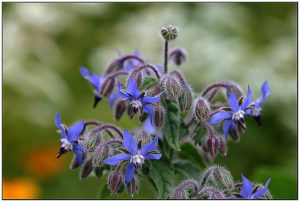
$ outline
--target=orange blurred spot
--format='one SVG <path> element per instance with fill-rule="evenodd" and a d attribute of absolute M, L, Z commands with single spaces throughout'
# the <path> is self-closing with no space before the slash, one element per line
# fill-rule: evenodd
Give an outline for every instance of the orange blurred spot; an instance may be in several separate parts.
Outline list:
<path fill-rule="evenodd" d="M 58 159 L 57 160 L 56 155 L 58 151 L 58 147 L 56 145 L 55 147 L 51 146 L 51 147 L 47 146 L 47 147 L 38 148 L 31 150 L 29 154 L 28 153 L 25 159 L 25 166 L 28 171 L 36 176 L 40 178 L 46 178 L 52 176 L 56 174 L 60 171 L 64 164 L 66 159 L 65 156 Z"/>
<path fill-rule="evenodd" d="M 33 180 L 25 178 L 19 178 L 17 179 L 11 180 L 3 179 L 3 199 L 34 199 L 38 198 L 40 191 L 39 187 L 38 186 Z"/>

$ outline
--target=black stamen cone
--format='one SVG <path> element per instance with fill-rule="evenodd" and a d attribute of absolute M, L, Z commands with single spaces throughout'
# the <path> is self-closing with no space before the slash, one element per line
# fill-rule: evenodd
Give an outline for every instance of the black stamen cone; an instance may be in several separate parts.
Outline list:
<path fill-rule="evenodd" d="M 97 96 L 95 96 L 94 99 L 94 103 L 93 107 L 94 109 L 97 105 L 102 99 L 101 97 Z"/>
<path fill-rule="evenodd" d="M 257 121 L 257 122 L 259 126 L 262 126 L 261 117 L 261 115 L 258 115 L 253 118 Z"/>
<path fill-rule="evenodd" d="M 59 151 L 56 156 L 57 159 L 63 154 L 67 152 L 62 146 L 59 150 Z"/>

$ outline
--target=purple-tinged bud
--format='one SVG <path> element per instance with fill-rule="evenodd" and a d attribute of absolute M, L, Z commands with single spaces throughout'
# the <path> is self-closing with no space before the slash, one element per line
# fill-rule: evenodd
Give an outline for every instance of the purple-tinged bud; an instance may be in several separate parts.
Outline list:
<path fill-rule="evenodd" d="M 237 130 L 235 130 L 229 129 L 229 134 L 233 141 L 238 142 L 239 142 L 240 138 L 238 133 Z"/>
<path fill-rule="evenodd" d="M 169 56 L 169 60 L 173 60 L 176 65 L 178 66 L 182 64 L 186 59 L 186 52 L 182 49 L 177 48 L 177 49 L 172 50 Z"/>
<path fill-rule="evenodd" d="M 104 160 L 108 158 L 109 154 L 109 146 L 106 144 L 101 144 L 101 146 L 100 144 L 94 152 L 93 155 L 93 163 L 95 166 L 99 166 L 102 165 L 103 161 Z"/>
<path fill-rule="evenodd" d="M 136 81 L 138 89 L 141 85 L 142 83 L 142 75 L 141 71 L 137 70 L 133 70 L 129 76 L 128 78 L 133 77 L 134 80 Z M 128 81 L 129 83 L 129 78 Z M 127 84 L 128 86 L 128 83 Z"/>
<path fill-rule="evenodd" d="M 170 24 L 168 25 L 164 25 L 161 29 L 161 33 L 162 37 L 166 40 L 171 40 L 175 39 L 178 35 L 178 28 Z"/>
<path fill-rule="evenodd" d="M 82 180 L 89 176 L 89 175 L 91 172 L 93 168 L 93 166 L 92 162 L 93 158 L 91 157 L 86 157 L 86 158 L 82 165 L 80 172 L 80 180 Z"/>
<path fill-rule="evenodd" d="M 99 144 L 101 141 L 101 136 L 99 131 L 91 130 L 88 134 L 83 137 L 83 141 L 81 143 L 84 148 L 89 152 L 93 152 L 95 148 L 95 146 Z"/>
<path fill-rule="evenodd" d="M 108 76 L 103 82 L 101 86 L 100 95 L 103 97 L 105 97 L 109 95 L 113 92 L 115 85 L 115 78 L 111 76 Z"/>
<path fill-rule="evenodd" d="M 151 137 L 145 130 L 141 129 L 142 130 L 137 130 L 134 134 L 134 138 L 136 142 L 140 142 L 141 140 L 142 145 L 143 145 L 152 141 L 152 138 Z"/>
<path fill-rule="evenodd" d="M 226 198 L 222 193 L 218 191 L 214 191 L 211 196 L 211 199 L 226 199 Z"/>
<path fill-rule="evenodd" d="M 227 154 L 227 148 L 226 141 L 221 137 L 219 137 L 219 150 L 222 155 L 226 156 Z"/>
<path fill-rule="evenodd" d="M 129 184 L 127 184 L 127 189 L 128 193 L 132 196 L 130 197 L 133 197 L 134 193 L 138 193 L 139 184 L 138 181 L 134 175 L 133 177 Z"/>
<path fill-rule="evenodd" d="M 229 95 L 229 93 L 233 93 L 236 97 L 237 100 L 240 100 L 241 97 L 244 97 L 244 93 L 240 86 L 237 84 L 233 82 L 232 81 L 230 86 L 229 84 L 229 87 L 227 89 L 227 98 Z"/>
<path fill-rule="evenodd" d="M 123 191 L 124 187 L 124 181 L 122 175 L 117 171 L 113 171 L 109 176 L 108 181 L 108 185 L 112 196 L 115 192 L 120 193 Z"/>
<path fill-rule="evenodd" d="M 114 115 L 116 122 L 119 121 L 126 109 L 126 101 L 124 100 L 119 100 L 116 105 L 115 112 L 115 117 Z"/>
<path fill-rule="evenodd" d="M 234 187 L 233 179 L 230 172 L 222 167 L 217 166 L 213 171 L 213 175 L 212 176 L 216 186 L 217 186 L 221 189 L 225 191 L 231 191 Z"/>
<path fill-rule="evenodd" d="M 174 78 L 170 76 L 168 77 L 167 78 L 165 82 L 164 88 L 165 90 L 165 94 L 171 99 L 175 101 L 177 101 L 179 96 L 181 92 L 181 87 L 179 82 Z"/>
<path fill-rule="evenodd" d="M 162 107 L 158 106 L 156 108 L 155 106 L 154 113 L 154 122 L 157 128 L 161 128 L 163 123 L 164 117 L 164 111 Z"/>
<path fill-rule="evenodd" d="M 181 93 L 178 99 L 179 105 L 182 112 L 186 112 L 191 108 L 193 100 L 193 94 L 191 88 L 188 86 L 186 85 L 182 87 Z"/>
<path fill-rule="evenodd" d="M 109 74 L 117 71 L 123 69 L 123 61 L 120 59 L 116 59 L 112 61 L 107 67 L 104 74 L 107 75 Z"/>
<path fill-rule="evenodd" d="M 141 113 L 139 117 L 139 121 L 142 123 L 150 116 L 146 113 Z"/>
<path fill-rule="evenodd" d="M 170 199 L 189 199 L 187 192 L 182 188 L 175 188 L 173 192 L 170 197 Z"/>
<path fill-rule="evenodd" d="M 209 118 L 210 112 L 210 108 L 209 104 L 206 99 L 202 97 L 198 97 L 195 103 L 194 108 L 194 112 L 197 118 L 201 121 L 205 121 Z"/>
<path fill-rule="evenodd" d="M 210 135 L 209 136 L 206 141 L 206 147 L 208 148 L 209 152 L 214 160 L 219 144 L 219 140 L 218 137 Z"/>
<path fill-rule="evenodd" d="M 213 172 L 213 171 L 215 168 L 215 166 L 210 166 L 212 167 L 209 167 L 203 172 L 200 183 L 200 188 L 203 188 L 208 181 Z"/>

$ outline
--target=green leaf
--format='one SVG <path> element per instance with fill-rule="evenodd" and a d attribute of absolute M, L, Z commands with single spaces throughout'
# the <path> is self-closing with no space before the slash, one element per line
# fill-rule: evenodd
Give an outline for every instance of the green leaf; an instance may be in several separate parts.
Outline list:
<path fill-rule="evenodd" d="M 197 148 L 195 148 L 192 144 L 188 142 L 184 142 L 180 147 L 181 147 L 181 151 L 176 153 L 178 154 L 177 155 L 183 159 L 188 160 L 192 162 L 200 168 L 204 169 L 206 167 L 206 163 L 205 163 L 204 159 L 200 153 Z"/>
<path fill-rule="evenodd" d="M 203 171 L 203 169 L 201 169 L 189 161 L 178 159 L 173 161 L 173 165 L 175 169 L 175 172 L 177 172 L 181 174 L 187 178 L 201 179 L 201 174 Z"/>
<path fill-rule="evenodd" d="M 161 199 L 166 199 L 169 195 L 174 185 L 174 180 L 175 174 L 173 168 L 170 163 L 166 158 L 163 158 L 157 161 L 152 161 L 152 168 L 150 169 L 149 176 L 150 178 L 154 183 L 158 192 L 158 198 Z"/>
<path fill-rule="evenodd" d="M 98 178 L 101 178 L 103 174 L 104 169 L 105 170 L 109 170 L 111 168 L 106 164 L 102 165 L 104 166 L 99 167 L 95 167 L 94 172 L 95 172 L 95 176 Z"/>
<path fill-rule="evenodd" d="M 173 101 L 169 100 L 166 100 L 165 104 L 166 106 L 165 107 L 166 111 L 165 116 L 162 127 L 162 133 L 170 147 L 178 151 L 180 151 L 179 141 L 180 129 L 180 118 L 178 105 Z"/>
<path fill-rule="evenodd" d="M 110 196 L 110 191 L 107 184 L 106 183 L 102 189 L 101 193 L 100 194 L 100 199 L 104 199 L 109 196 Z"/>
<path fill-rule="evenodd" d="M 139 90 L 142 91 L 148 90 L 156 86 L 158 83 L 157 79 L 153 77 L 148 76 L 144 78 L 143 81 Z"/>
<path fill-rule="evenodd" d="M 180 125 L 179 139 L 187 135 L 188 135 L 189 131 L 187 127 L 185 126 L 184 121 L 181 117 L 180 122 L 181 120 Z"/>

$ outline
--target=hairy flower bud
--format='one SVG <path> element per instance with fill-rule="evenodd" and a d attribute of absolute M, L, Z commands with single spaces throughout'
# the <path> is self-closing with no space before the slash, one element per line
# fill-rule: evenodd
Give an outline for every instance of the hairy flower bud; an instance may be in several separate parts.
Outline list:
<path fill-rule="evenodd" d="M 108 76 L 103 82 L 101 86 L 100 95 L 104 97 L 109 95 L 113 92 L 115 85 L 115 78 L 111 76 Z"/>
<path fill-rule="evenodd" d="M 229 87 L 227 89 L 227 98 L 229 95 L 229 93 L 233 93 L 236 97 L 237 100 L 240 100 L 241 97 L 245 95 L 244 94 L 240 86 L 236 84 L 235 84 L 233 81 L 231 85 L 229 85 Z"/>
<path fill-rule="evenodd" d="M 107 159 L 109 155 L 109 146 L 106 144 L 101 144 L 101 146 L 100 144 L 94 152 L 93 155 L 93 163 L 95 166 L 99 166 L 102 165 L 103 160 Z"/>
<path fill-rule="evenodd" d="M 115 117 L 114 115 L 116 122 L 119 121 L 126 109 L 126 101 L 124 100 L 119 100 L 116 105 L 115 112 Z"/>
<path fill-rule="evenodd" d="M 151 137 L 145 130 L 141 129 L 142 130 L 137 130 L 134 134 L 134 138 L 136 142 L 140 142 L 141 140 L 142 145 L 143 145 L 152 141 L 152 138 Z"/>
<path fill-rule="evenodd" d="M 138 192 L 138 188 L 139 184 L 138 181 L 134 175 L 133 177 L 129 184 L 127 184 L 127 190 L 128 192 L 131 196 L 132 198 L 135 192 L 136 193 Z"/>
<path fill-rule="evenodd" d="M 198 97 L 195 103 L 194 107 L 194 111 L 197 118 L 201 121 L 205 121 L 209 118 L 210 112 L 210 108 L 209 104 L 206 99 L 202 97 Z"/>
<path fill-rule="evenodd" d="M 226 198 L 222 193 L 218 191 L 214 191 L 213 193 L 212 191 L 211 198 L 212 199 L 226 199 Z"/>
<path fill-rule="evenodd" d="M 214 160 L 219 144 L 219 138 L 215 136 L 210 135 L 207 139 L 206 142 L 206 147 L 208 148 L 209 152 Z"/>
<path fill-rule="evenodd" d="M 107 75 L 116 71 L 123 69 L 123 64 L 124 62 L 120 59 L 116 59 L 114 60 L 110 63 L 106 69 L 104 74 Z"/>
<path fill-rule="evenodd" d="M 213 171 L 212 178 L 213 176 L 213 180 L 217 186 L 221 189 L 226 191 L 230 191 L 234 188 L 233 179 L 229 171 L 225 169 L 222 167 L 217 166 Z"/>
<path fill-rule="evenodd" d="M 155 106 L 154 113 L 154 122 L 156 126 L 156 127 L 161 128 L 163 123 L 164 115 L 164 111 L 162 107 L 158 106 L 156 108 Z"/>
<path fill-rule="evenodd" d="M 186 52 L 182 49 L 177 48 L 177 49 L 172 50 L 169 56 L 169 60 L 173 60 L 175 64 L 179 66 L 180 65 L 186 60 Z"/>
<path fill-rule="evenodd" d="M 91 172 L 93 168 L 92 159 L 94 158 L 90 157 L 86 157 L 86 158 L 82 165 L 80 172 L 80 180 L 82 180 L 89 176 L 89 175 Z"/>
<path fill-rule="evenodd" d="M 175 188 L 173 192 L 170 197 L 170 199 L 188 199 L 188 195 L 186 191 L 184 189 L 180 188 Z"/>
<path fill-rule="evenodd" d="M 161 29 L 161 33 L 162 37 L 166 40 L 171 40 L 175 39 L 178 35 L 178 28 L 170 24 L 168 25 L 164 25 Z"/>
<path fill-rule="evenodd" d="M 83 141 L 81 143 L 84 148 L 89 152 L 93 152 L 96 145 L 100 143 L 101 141 L 101 136 L 99 134 L 100 132 L 92 130 L 89 133 L 83 137 Z"/>
<path fill-rule="evenodd" d="M 117 171 L 113 171 L 109 176 L 108 181 L 108 185 L 112 196 L 115 192 L 120 193 L 123 191 L 124 187 L 124 181 L 122 175 Z"/>
<path fill-rule="evenodd" d="M 186 85 L 182 87 L 181 93 L 178 99 L 179 105 L 182 112 L 186 112 L 191 108 L 193 100 L 193 97 L 191 88 L 188 86 Z"/>
<path fill-rule="evenodd" d="M 141 85 L 142 83 L 142 75 L 141 71 L 137 70 L 133 70 L 129 76 L 128 78 L 132 77 L 136 82 L 137 84 L 138 89 Z M 129 82 L 129 79 L 128 80 Z"/>
<path fill-rule="evenodd" d="M 238 142 L 239 142 L 240 138 L 238 133 L 237 130 L 233 130 L 229 129 L 229 134 L 233 141 Z"/>
<path fill-rule="evenodd" d="M 221 137 L 219 137 L 219 150 L 222 155 L 226 156 L 227 154 L 227 148 L 226 141 Z"/>
<path fill-rule="evenodd" d="M 146 113 L 141 113 L 139 117 L 139 121 L 142 123 L 147 119 L 149 115 Z"/>
<path fill-rule="evenodd" d="M 179 82 L 174 78 L 170 76 L 168 77 L 167 78 L 165 82 L 164 88 L 165 90 L 165 94 L 171 99 L 175 101 L 177 101 L 179 96 L 181 92 L 181 87 Z"/>

